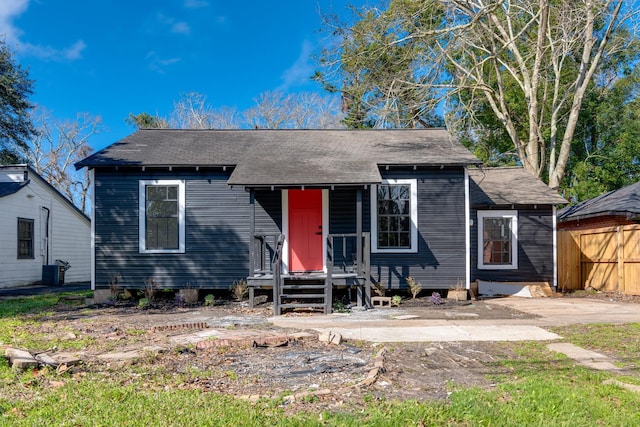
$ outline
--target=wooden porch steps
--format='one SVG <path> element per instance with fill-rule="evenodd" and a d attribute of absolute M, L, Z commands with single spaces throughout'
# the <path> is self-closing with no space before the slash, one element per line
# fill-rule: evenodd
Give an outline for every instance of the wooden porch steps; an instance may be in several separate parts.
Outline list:
<path fill-rule="evenodd" d="M 280 309 L 292 308 L 311 309 L 316 308 L 320 308 L 324 309 L 326 304 L 322 303 L 285 303 L 287 304 L 282 304 L 280 305 Z"/>
<path fill-rule="evenodd" d="M 277 300 L 276 308 L 277 314 L 281 314 L 284 309 L 298 309 L 302 308 L 309 309 L 316 309 L 321 308 L 326 312 L 328 312 L 331 302 L 330 292 L 327 292 L 327 288 L 326 281 L 317 277 L 305 276 L 296 276 L 292 277 L 284 277 Z"/>
<path fill-rule="evenodd" d="M 324 293 L 320 294 L 309 294 L 305 293 L 303 294 L 281 294 L 281 299 L 322 299 L 326 298 Z"/>

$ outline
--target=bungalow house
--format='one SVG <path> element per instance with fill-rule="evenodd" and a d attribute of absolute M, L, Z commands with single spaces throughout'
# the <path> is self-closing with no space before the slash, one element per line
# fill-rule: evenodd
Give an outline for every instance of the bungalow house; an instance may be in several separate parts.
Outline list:
<path fill-rule="evenodd" d="M 375 282 L 389 289 L 403 289 L 410 275 L 426 289 L 447 289 L 460 281 L 468 289 L 474 275 L 485 274 L 471 265 L 473 240 L 471 202 L 469 168 L 482 163 L 443 129 L 415 130 L 183 130 L 149 129 L 140 130 L 85 159 L 75 166 L 91 168 L 94 178 L 94 265 L 92 283 L 94 290 L 108 292 L 109 281 L 118 274 L 127 288 L 140 288 L 148 278 L 168 288 L 202 287 L 212 289 L 228 289 L 235 280 L 245 279 L 251 287 L 273 287 L 275 313 L 304 301 L 304 306 L 331 309 L 333 287 L 344 286 L 357 290 L 358 303 L 369 304 L 370 286 Z M 530 227 L 518 235 L 518 260 L 509 258 L 509 278 L 523 277 L 531 271 L 525 243 Z M 547 259 L 552 261 L 552 226 L 536 232 L 544 240 Z M 486 268 L 502 264 L 509 254 L 483 262 Z M 539 212 L 551 213 L 553 200 L 546 200 Z M 545 266 L 539 277 L 550 278 L 554 268 Z M 526 271 L 518 276 L 519 262 L 526 266 Z M 535 205 L 519 199 L 518 207 Z"/>
<path fill-rule="evenodd" d="M 27 165 L 0 165 L 0 234 L 2 238 L 0 248 L 0 288 L 16 287 L 39 282 L 44 280 L 57 285 L 63 282 L 81 282 L 90 280 L 90 220 L 65 197 Z M 55 260 L 60 260 L 70 264 L 71 268 L 67 271 L 57 265 Z"/>
<path fill-rule="evenodd" d="M 566 290 L 574 290 L 590 288 L 606 291 L 640 295 L 640 181 L 620 189 L 612 191 L 565 208 L 558 212 L 558 229 L 560 241 L 559 262 L 559 286 Z"/>

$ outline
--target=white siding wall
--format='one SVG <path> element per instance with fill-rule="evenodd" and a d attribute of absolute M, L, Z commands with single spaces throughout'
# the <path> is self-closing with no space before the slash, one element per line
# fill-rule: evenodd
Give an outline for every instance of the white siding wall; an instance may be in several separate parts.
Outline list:
<path fill-rule="evenodd" d="M 70 262 L 72 268 L 65 273 L 65 283 L 90 280 L 90 223 L 69 206 L 37 177 L 30 175 L 31 182 L 15 194 L 0 198 L 0 288 L 27 285 L 42 279 L 42 266 L 45 262 L 45 253 L 46 211 L 43 207 L 50 209 L 49 230 L 49 264 L 54 264 L 57 258 Z M 34 219 L 34 259 L 17 259 L 17 217 Z"/>

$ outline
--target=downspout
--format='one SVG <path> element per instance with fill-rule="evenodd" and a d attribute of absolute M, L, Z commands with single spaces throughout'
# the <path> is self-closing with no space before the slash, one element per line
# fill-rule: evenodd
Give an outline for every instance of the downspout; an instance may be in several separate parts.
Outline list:
<path fill-rule="evenodd" d="M 45 265 L 49 265 L 49 229 L 50 213 L 50 209 L 44 206 L 40 207 L 46 211 L 45 232 Z"/>
<path fill-rule="evenodd" d="M 468 168 L 465 166 L 464 171 L 465 204 L 464 214 L 465 218 L 465 277 L 466 289 L 470 289 L 470 252 L 471 248 L 470 233 L 470 196 L 469 177 Z"/>

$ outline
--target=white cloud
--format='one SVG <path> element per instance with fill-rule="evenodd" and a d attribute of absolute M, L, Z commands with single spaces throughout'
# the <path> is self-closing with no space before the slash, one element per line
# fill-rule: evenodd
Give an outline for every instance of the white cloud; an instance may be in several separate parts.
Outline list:
<path fill-rule="evenodd" d="M 171 32 L 180 34 L 184 34 L 186 35 L 190 34 L 191 30 L 190 26 L 185 22 L 177 22 L 173 24 L 171 28 Z"/>
<path fill-rule="evenodd" d="M 19 29 L 14 26 L 12 22 L 14 18 L 25 12 L 28 8 L 29 0 L 6 0 L 0 3 L 0 35 L 4 37 L 7 43 L 14 45 L 18 44 L 18 40 L 22 33 Z"/>
<path fill-rule="evenodd" d="M 187 8 L 192 9 L 201 8 L 209 6 L 209 2 L 202 0 L 185 0 L 183 5 Z"/>
<path fill-rule="evenodd" d="M 286 92 L 293 87 L 301 85 L 309 82 L 309 78 L 313 74 L 314 68 L 311 57 L 313 49 L 312 43 L 308 40 L 304 40 L 301 47 L 301 51 L 295 62 L 287 69 L 282 73 L 282 84 L 276 89 L 280 91 Z"/>
<path fill-rule="evenodd" d="M 86 48 L 86 44 L 81 39 L 65 49 L 56 49 L 49 46 L 35 45 L 28 43 L 19 44 L 20 49 L 20 53 L 31 55 L 46 60 L 67 60 L 71 61 L 79 59 L 82 57 L 82 51 Z"/>
<path fill-rule="evenodd" d="M 181 21 L 177 21 L 173 18 L 164 14 L 159 12 L 157 15 L 157 19 L 159 23 L 163 26 L 169 27 L 171 32 L 173 33 L 187 35 L 191 33 L 191 29 L 188 23 Z"/>
<path fill-rule="evenodd" d="M 34 56 L 46 60 L 76 60 L 82 57 L 82 53 L 86 46 L 83 40 L 79 40 L 70 46 L 62 49 L 28 42 L 24 41 L 24 32 L 14 25 L 13 20 L 24 13 L 29 8 L 29 0 L 2 0 L 0 3 L 0 36 L 4 36 L 7 44 L 18 49 L 19 54 Z"/>
<path fill-rule="evenodd" d="M 171 65 L 180 62 L 181 58 L 177 57 L 169 58 L 163 58 L 159 57 L 155 51 L 151 51 L 147 53 L 146 58 L 149 62 L 149 67 L 151 70 L 160 74 L 164 74 L 166 72 L 166 68 Z"/>

